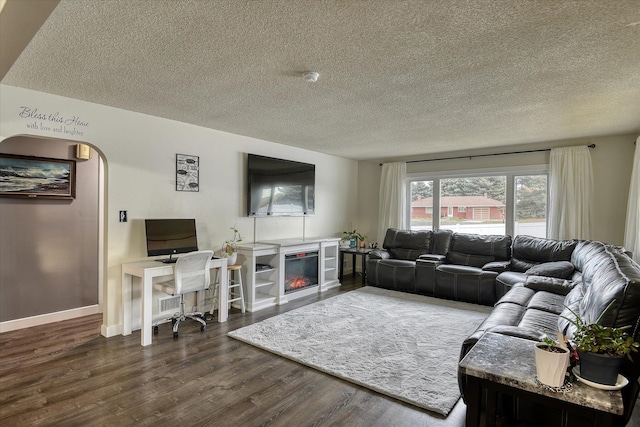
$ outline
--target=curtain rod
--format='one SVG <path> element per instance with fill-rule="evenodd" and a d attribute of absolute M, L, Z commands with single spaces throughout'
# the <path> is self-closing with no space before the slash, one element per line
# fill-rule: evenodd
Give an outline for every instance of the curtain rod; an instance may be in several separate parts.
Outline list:
<path fill-rule="evenodd" d="M 502 155 L 521 154 L 538 152 L 542 152 L 551 151 L 551 147 L 547 149 L 541 149 L 521 151 L 508 152 L 487 154 L 471 155 L 467 156 L 461 156 L 442 158 L 430 159 L 418 160 L 406 161 L 407 164 L 411 163 L 415 163 L 435 161 L 451 160 L 460 159 L 470 159 L 480 157 L 498 156 Z M 591 148 L 595 148 L 597 144 L 591 144 L 586 147 Z M 383 166 L 383 163 L 380 163 L 379 166 Z"/>

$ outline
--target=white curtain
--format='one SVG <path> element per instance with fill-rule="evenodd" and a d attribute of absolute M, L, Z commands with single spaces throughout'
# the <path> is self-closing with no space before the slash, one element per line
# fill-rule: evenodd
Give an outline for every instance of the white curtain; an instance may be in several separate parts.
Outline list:
<path fill-rule="evenodd" d="M 555 148 L 551 150 L 549 170 L 549 194 L 548 237 L 554 239 L 592 239 L 593 202 L 592 198 L 593 190 L 592 162 L 588 146 L 569 147 Z"/>
<path fill-rule="evenodd" d="M 640 136 L 636 141 L 636 145 L 628 199 L 624 246 L 629 250 L 633 252 L 633 256 L 636 261 L 640 263 Z"/>
<path fill-rule="evenodd" d="M 378 234 L 379 246 L 381 247 L 387 228 L 398 228 L 402 229 L 406 228 L 406 163 L 401 162 L 383 164 L 380 185 Z"/>

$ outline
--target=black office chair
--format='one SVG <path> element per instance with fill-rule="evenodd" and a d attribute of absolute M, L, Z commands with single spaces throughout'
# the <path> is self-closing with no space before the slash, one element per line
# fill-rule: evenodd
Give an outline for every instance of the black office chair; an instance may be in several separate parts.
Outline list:
<path fill-rule="evenodd" d="M 201 324 L 201 331 L 205 331 L 206 327 L 206 322 L 202 313 L 198 312 L 185 313 L 184 293 L 202 291 L 208 289 L 210 285 L 210 262 L 213 255 L 213 251 L 208 250 L 188 253 L 178 259 L 174 268 L 174 279 L 170 281 L 154 284 L 154 288 L 172 296 L 180 295 L 180 312 L 175 314 L 170 318 L 164 319 L 172 321 L 174 338 L 178 338 L 178 328 L 180 323 L 188 318 L 195 320 Z M 158 327 L 154 325 L 154 333 L 158 333 Z"/>

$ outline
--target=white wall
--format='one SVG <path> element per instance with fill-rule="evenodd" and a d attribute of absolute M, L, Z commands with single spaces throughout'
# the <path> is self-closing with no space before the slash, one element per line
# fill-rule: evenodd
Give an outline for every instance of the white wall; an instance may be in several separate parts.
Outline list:
<path fill-rule="evenodd" d="M 595 222 L 594 239 L 622 246 L 624 238 L 624 228 L 627 203 L 633 159 L 634 143 L 637 135 L 623 135 L 565 140 L 544 143 L 495 148 L 462 153 L 460 152 L 440 153 L 435 155 L 398 159 L 384 159 L 360 162 L 358 177 L 358 192 L 360 196 L 367 195 L 367 202 L 359 205 L 357 226 L 370 236 L 370 240 L 381 242 L 384 236 L 376 236 L 376 226 L 378 219 L 378 202 L 380 171 L 379 163 L 385 161 L 400 161 L 443 158 L 468 155 L 531 150 L 574 145 L 596 144 L 596 148 L 591 150 L 594 178 L 594 206 Z M 523 154 L 483 157 L 479 158 L 413 163 L 407 165 L 407 173 L 453 171 L 476 169 L 549 164 L 549 152 Z"/>
<path fill-rule="evenodd" d="M 16 135 L 32 135 L 67 139 L 88 143 L 97 149 L 105 159 L 106 183 L 106 251 L 103 308 L 104 314 L 103 335 L 110 336 L 120 333 L 122 326 L 121 303 L 121 263 L 146 258 L 143 218 L 196 217 L 200 249 L 219 249 L 223 241 L 232 236 L 229 227 L 236 224 L 246 241 L 296 237 L 340 236 L 354 221 L 358 163 L 354 161 L 260 140 L 81 101 L 0 84 L 0 135 L 2 139 Z M 316 164 L 316 216 L 305 218 L 249 218 L 245 216 L 245 174 L 244 155 L 248 152 Z M 177 153 L 200 156 L 200 192 L 175 192 L 175 157 Z M 119 210 L 128 210 L 129 223 L 118 223 Z M 24 107 L 38 111 L 29 117 Z"/>

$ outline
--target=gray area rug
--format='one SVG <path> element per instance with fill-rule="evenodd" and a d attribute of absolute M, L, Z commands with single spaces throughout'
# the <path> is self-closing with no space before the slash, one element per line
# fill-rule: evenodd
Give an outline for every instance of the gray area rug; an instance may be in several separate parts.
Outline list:
<path fill-rule="evenodd" d="M 231 332 L 229 336 L 260 348 L 419 407 L 445 415 L 451 411 L 460 397 L 457 380 L 458 357 L 462 342 L 486 317 L 492 308 L 370 287 L 366 287 L 308 305 Z"/>

